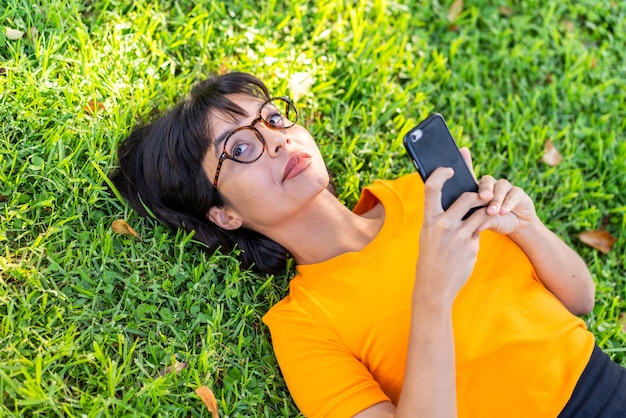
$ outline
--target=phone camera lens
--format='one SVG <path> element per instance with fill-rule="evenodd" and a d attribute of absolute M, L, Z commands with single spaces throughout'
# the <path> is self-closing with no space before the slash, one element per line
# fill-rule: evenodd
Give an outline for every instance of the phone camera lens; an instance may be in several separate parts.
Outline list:
<path fill-rule="evenodd" d="M 417 129 L 411 133 L 410 136 L 412 142 L 417 142 L 422 137 L 423 133 L 421 129 Z"/>

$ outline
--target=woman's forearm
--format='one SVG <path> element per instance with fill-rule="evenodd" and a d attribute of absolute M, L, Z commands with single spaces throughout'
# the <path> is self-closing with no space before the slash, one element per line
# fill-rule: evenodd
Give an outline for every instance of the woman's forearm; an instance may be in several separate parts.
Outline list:
<path fill-rule="evenodd" d="M 544 225 L 538 218 L 526 226 L 509 235 L 529 257 L 542 283 L 574 314 L 586 314 L 593 309 L 595 297 L 595 286 L 590 273 L 585 263 L 579 255 Z"/>
<path fill-rule="evenodd" d="M 445 213 L 441 206 L 441 189 L 444 183 L 452 174 L 452 170 L 441 168 L 434 172 L 425 184 L 425 199 L 424 220 L 420 234 L 420 248 L 415 274 L 415 281 L 412 297 L 410 333 L 406 367 L 402 390 L 395 417 L 455 418 L 457 413 L 455 352 L 452 316 L 452 307 L 459 290 L 464 286 L 474 267 L 479 249 L 479 235 L 475 231 L 489 218 L 485 211 L 477 211 L 464 221 L 462 216 L 481 201 L 476 193 L 464 193 Z"/>
<path fill-rule="evenodd" d="M 455 358 L 451 303 L 443 301 L 435 303 L 432 299 L 421 297 L 416 293 L 414 294 L 409 346 L 403 387 L 395 417 L 457 417 L 456 392 Z"/>

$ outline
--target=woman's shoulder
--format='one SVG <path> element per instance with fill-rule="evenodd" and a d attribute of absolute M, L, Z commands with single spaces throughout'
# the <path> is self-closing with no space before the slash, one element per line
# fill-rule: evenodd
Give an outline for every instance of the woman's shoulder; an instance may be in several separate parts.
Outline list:
<path fill-rule="evenodd" d="M 396 198 L 401 202 L 405 202 L 409 201 L 421 205 L 423 198 L 423 182 L 420 176 L 416 173 L 412 173 L 392 179 L 379 179 L 363 189 L 360 199 L 354 209 L 355 213 L 362 213 L 369 209 L 379 201 L 387 203 L 392 196 Z"/>
<path fill-rule="evenodd" d="M 369 185 L 363 188 L 363 193 L 369 192 L 375 195 L 379 190 L 390 190 L 398 194 L 402 195 L 406 193 L 415 193 L 416 190 L 423 192 L 423 181 L 417 173 L 410 173 L 391 179 L 378 179 Z"/>
<path fill-rule="evenodd" d="M 382 189 L 390 191 L 404 202 L 408 197 L 412 200 L 416 198 L 421 201 L 424 191 L 424 183 L 418 173 L 411 173 L 393 179 L 383 180 L 377 180 L 368 188 L 376 195 L 376 189 Z"/>
<path fill-rule="evenodd" d="M 369 186 L 366 188 L 369 189 L 379 187 L 383 187 L 389 189 L 394 190 L 398 192 L 409 190 L 414 191 L 415 187 L 423 189 L 423 181 L 420 176 L 416 173 L 409 173 L 393 179 L 380 179 L 376 180 Z"/>

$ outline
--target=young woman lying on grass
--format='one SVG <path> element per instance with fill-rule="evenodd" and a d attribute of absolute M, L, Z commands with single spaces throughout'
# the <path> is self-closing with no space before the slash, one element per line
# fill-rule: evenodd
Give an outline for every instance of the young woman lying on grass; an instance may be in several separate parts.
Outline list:
<path fill-rule="evenodd" d="M 252 75 L 235 73 L 212 77 L 196 86 L 190 96 L 152 124 L 136 129 L 119 148 L 119 169 L 112 177 L 117 188 L 136 210 L 146 216 L 146 207 L 166 226 L 195 230 L 195 238 L 214 248 L 240 248 L 243 263 L 265 273 L 283 270 L 287 256 L 296 260 L 297 273 L 290 283 L 289 294 L 265 315 L 278 361 L 294 400 L 305 416 L 353 417 L 626 417 L 626 371 L 613 362 L 594 344 L 594 338 L 577 315 L 590 312 L 594 303 L 594 283 L 582 259 L 544 226 L 537 216 L 530 196 L 507 181 L 485 176 L 479 182 L 479 193 L 464 193 L 445 213 L 441 206 L 441 187 L 453 174 L 450 168 L 439 168 L 424 184 L 417 174 L 376 182 L 365 188 L 356 207 L 348 210 L 328 188 L 329 178 L 325 162 L 309 132 L 299 124 L 295 106 L 287 98 L 272 98 L 264 84 Z M 484 206 L 463 222 L 461 217 L 475 206 Z M 469 152 L 463 149 L 464 158 L 471 168 Z"/>

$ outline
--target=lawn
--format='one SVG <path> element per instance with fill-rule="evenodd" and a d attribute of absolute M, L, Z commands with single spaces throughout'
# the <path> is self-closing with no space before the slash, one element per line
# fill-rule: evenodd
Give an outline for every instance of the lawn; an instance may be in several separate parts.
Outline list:
<path fill-rule="evenodd" d="M 297 1 L 1 0 L 0 19 L 0 416 L 90 417 L 153 416 L 211 416 L 194 390 L 204 385 L 214 390 L 221 416 L 298 416 L 273 356 L 268 331 L 260 320 L 268 308 L 284 296 L 291 273 L 267 277 L 240 269 L 231 254 L 209 253 L 190 234 L 168 230 L 149 219 L 140 218 L 121 200 L 107 192 L 107 175 L 116 167 L 115 146 L 137 125 L 153 118 L 187 94 L 194 82 L 213 72 L 248 71 L 264 79 L 276 95 L 291 94 L 329 163 L 344 203 L 355 204 L 360 188 L 377 178 L 392 178 L 414 170 L 400 143 L 405 132 L 431 112 L 442 112 L 459 144 L 471 148 L 477 173 L 506 177 L 532 195 L 542 220 L 582 255 L 597 284 L 596 308 L 584 318 L 602 348 L 626 366 L 626 140 L 626 4 L 616 0 L 502 0 L 428 1 Z M 607 231 L 617 240 L 607 254 L 580 242 L 579 234 L 599 229 Z M 548 139 L 563 158 L 559 164 L 549 165 L 542 160 Z M 112 231 L 115 220 L 125 220 L 141 238 Z"/>

